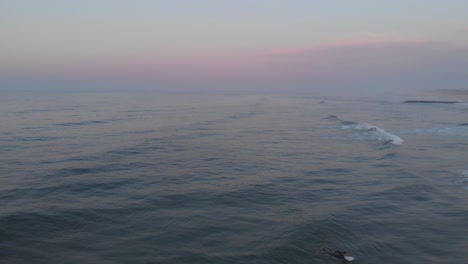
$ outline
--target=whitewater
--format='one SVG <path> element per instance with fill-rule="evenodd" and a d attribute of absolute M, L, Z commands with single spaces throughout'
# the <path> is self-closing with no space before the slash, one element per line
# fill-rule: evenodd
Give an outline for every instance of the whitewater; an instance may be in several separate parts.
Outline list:
<path fill-rule="evenodd" d="M 403 143 L 403 139 L 396 135 L 387 132 L 381 128 L 367 123 L 354 122 L 350 121 L 344 121 L 333 115 L 327 118 L 328 119 L 335 120 L 341 123 L 340 129 L 351 129 L 361 131 L 361 135 L 365 137 L 365 139 L 370 140 L 374 140 L 386 142 L 396 145 L 400 145 Z"/>

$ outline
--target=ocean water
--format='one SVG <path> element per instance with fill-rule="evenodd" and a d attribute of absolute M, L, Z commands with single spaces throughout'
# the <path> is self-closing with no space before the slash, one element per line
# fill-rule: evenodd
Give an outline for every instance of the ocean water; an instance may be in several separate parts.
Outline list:
<path fill-rule="evenodd" d="M 370 98 L 366 99 L 288 95 L 228 95 L 135 93 L 5 93 L 0 98 L 0 263 L 342 263 L 326 254 L 327 250 L 345 250 L 356 258 L 356 263 L 465 263 L 468 256 L 468 104 L 403 104 L 401 99 Z"/>

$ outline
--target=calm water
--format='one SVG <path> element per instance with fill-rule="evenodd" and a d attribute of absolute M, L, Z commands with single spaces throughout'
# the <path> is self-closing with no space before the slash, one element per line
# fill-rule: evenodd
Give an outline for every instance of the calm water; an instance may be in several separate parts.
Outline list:
<path fill-rule="evenodd" d="M 323 248 L 348 250 L 359 263 L 465 263 L 468 256 L 468 104 L 402 104 L 400 100 L 367 100 L 289 96 L 242 96 L 131 94 L 117 93 L 47 94 L 9 93 L 0 97 L 0 263 L 341 263 L 323 253 Z"/>

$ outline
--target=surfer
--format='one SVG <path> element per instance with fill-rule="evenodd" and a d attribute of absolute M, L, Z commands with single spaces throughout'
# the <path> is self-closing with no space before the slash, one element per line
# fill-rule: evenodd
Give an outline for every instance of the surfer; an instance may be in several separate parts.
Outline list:
<path fill-rule="evenodd" d="M 340 259 L 344 260 L 345 263 L 349 263 L 353 261 L 354 259 L 354 257 L 347 255 L 349 254 L 345 251 L 334 251 L 329 253 L 330 255 L 339 259 Z"/>

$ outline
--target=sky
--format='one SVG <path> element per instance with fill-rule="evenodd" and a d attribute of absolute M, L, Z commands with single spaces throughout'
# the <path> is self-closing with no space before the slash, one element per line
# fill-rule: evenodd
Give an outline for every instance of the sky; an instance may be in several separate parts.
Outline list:
<path fill-rule="evenodd" d="M 144 83 L 155 88 L 172 89 L 258 89 L 311 90 L 330 89 L 354 91 L 387 89 L 391 90 L 420 89 L 468 89 L 468 0 L 404 0 L 332 0 L 326 1 L 304 0 L 133 0 L 0 0 L 0 88 L 25 80 L 36 81 L 134 83 Z"/>

